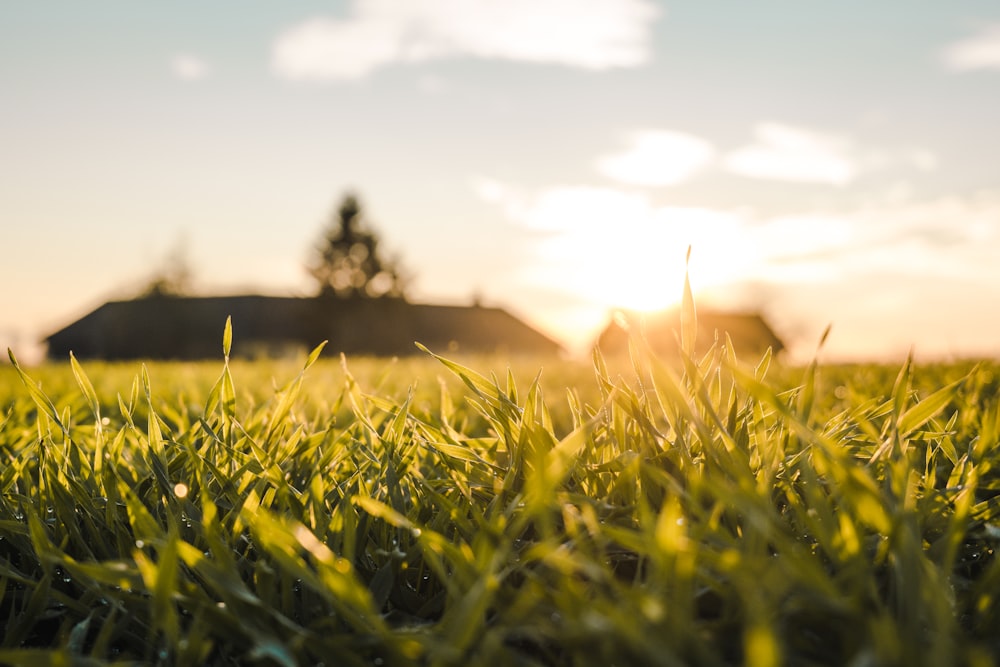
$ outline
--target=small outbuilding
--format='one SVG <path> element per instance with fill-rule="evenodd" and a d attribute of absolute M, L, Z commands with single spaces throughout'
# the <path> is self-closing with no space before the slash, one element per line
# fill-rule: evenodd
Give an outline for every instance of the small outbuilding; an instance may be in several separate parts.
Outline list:
<path fill-rule="evenodd" d="M 718 338 L 721 342 L 728 335 L 738 356 L 761 356 L 769 347 L 775 355 L 786 347 L 759 312 L 739 312 L 704 309 L 699 308 L 697 312 L 697 332 L 695 350 L 706 351 Z M 604 355 L 613 355 L 627 352 L 630 332 L 635 335 L 644 335 L 655 352 L 664 356 L 675 356 L 678 352 L 678 341 L 681 329 L 679 309 L 672 309 L 653 313 L 617 312 L 599 336 L 596 345 Z"/>

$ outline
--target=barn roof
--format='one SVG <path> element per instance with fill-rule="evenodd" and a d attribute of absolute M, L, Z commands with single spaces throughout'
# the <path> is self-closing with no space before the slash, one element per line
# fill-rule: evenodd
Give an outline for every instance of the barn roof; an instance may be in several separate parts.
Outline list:
<path fill-rule="evenodd" d="M 127 359 L 192 359 L 221 357 L 222 332 L 227 317 L 231 317 L 234 335 L 234 351 L 266 353 L 290 347 L 312 347 L 328 339 L 327 352 L 386 356 L 416 354 L 415 341 L 431 349 L 481 353 L 557 353 L 562 346 L 499 307 L 414 304 L 398 299 L 355 299 L 279 297 L 252 295 L 208 297 L 180 297 L 160 295 L 128 301 L 111 301 L 47 337 L 50 358 L 65 358 L 71 350 L 78 358 Z"/>

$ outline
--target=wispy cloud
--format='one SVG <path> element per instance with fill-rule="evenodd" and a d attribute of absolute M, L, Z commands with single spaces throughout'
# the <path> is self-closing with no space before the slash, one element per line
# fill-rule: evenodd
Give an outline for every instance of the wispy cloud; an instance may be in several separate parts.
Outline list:
<path fill-rule="evenodd" d="M 678 185 L 704 170 L 719 165 L 725 170 L 751 178 L 836 185 L 845 185 L 866 174 L 893 169 L 908 169 L 926 172 L 936 169 L 938 164 L 937 156 L 928 149 L 916 146 L 893 149 L 859 147 L 846 136 L 829 134 L 776 122 L 758 124 L 754 131 L 755 142 L 728 153 L 719 162 L 716 147 L 706 139 L 686 133 L 661 129 L 647 129 L 635 131 L 628 136 L 629 147 L 623 152 L 598 158 L 594 164 L 601 173 L 622 184 L 649 187 Z"/>
<path fill-rule="evenodd" d="M 210 73 L 210 69 L 207 63 L 202 59 L 196 56 L 189 54 L 177 54 L 170 59 L 170 68 L 173 75 L 179 79 L 187 81 L 194 81 L 206 78 Z"/>
<path fill-rule="evenodd" d="M 660 13 L 656 5 L 648 0 L 590 0 L 584 4 L 573 0 L 425 0 L 401 2 L 382 0 L 354 0 L 347 19 L 316 17 L 289 28 L 279 35 L 273 44 L 272 69 L 278 76 L 295 80 L 340 81 L 361 79 L 379 68 L 396 63 L 413 63 L 447 58 L 466 57 L 561 65 L 592 70 L 640 66 L 651 59 L 650 26 Z"/>
<path fill-rule="evenodd" d="M 811 211 L 758 221 L 750 232 L 760 247 L 769 249 L 760 276 L 776 282 L 790 282 L 806 276 L 823 276 L 830 280 L 843 281 L 883 273 L 904 277 L 936 278 L 945 281 L 1000 282 L 1000 269 L 991 258 L 1000 250 L 1000 198 L 987 196 L 966 198 L 954 197 L 886 203 L 845 211 Z"/>
<path fill-rule="evenodd" d="M 1000 22 L 984 27 L 976 34 L 954 43 L 942 52 L 942 60 L 947 67 L 957 71 L 966 71 L 980 69 L 993 69 L 1000 70 Z"/>
<path fill-rule="evenodd" d="M 643 186 L 666 186 L 679 184 L 712 162 L 716 152 L 711 143 L 699 137 L 684 133 L 666 130 L 641 130 L 630 135 L 630 146 L 625 152 L 600 158 L 596 163 L 597 169 L 606 176 L 624 184 Z"/>
<path fill-rule="evenodd" d="M 849 144 L 844 138 L 776 123 L 762 123 L 755 130 L 755 143 L 727 154 L 724 160 L 725 167 L 735 173 L 754 178 L 801 182 L 825 183 L 835 185 L 846 185 L 856 176 L 857 168 L 849 153 Z"/>
<path fill-rule="evenodd" d="M 698 260 L 691 267 L 692 280 L 702 289 L 724 284 L 759 282 L 789 287 L 806 283 L 861 282 L 875 273 L 965 281 L 1000 280 L 1000 268 L 993 259 L 1000 250 L 1000 197 L 988 195 L 880 203 L 846 210 L 807 210 L 791 215 L 762 216 L 747 209 L 722 209 L 657 205 L 647 194 L 613 188 L 562 185 L 530 191 L 496 181 L 481 178 L 473 184 L 481 198 L 501 208 L 509 221 L 536 234 L 533 241 L 537 264 L 533 274 L 538 283 L 556 285 L 590 295 L 596 303 L 627 305 L 629 297 L 647 297 L 650 291 L 636 289 L 636 285 L 664 285 L 666 299 L 676 295 L 668 289 L 683 280 L 683 252 L 691 244 Z"/>

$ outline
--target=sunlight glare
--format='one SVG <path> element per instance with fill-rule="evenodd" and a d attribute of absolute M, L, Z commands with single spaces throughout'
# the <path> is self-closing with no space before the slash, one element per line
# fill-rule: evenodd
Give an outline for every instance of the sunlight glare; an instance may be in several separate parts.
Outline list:
<path fill-rule="evenodd" d="M 606 216 L 594 216 L 594 210 L 581 210 L 566 218 L 575 222 L 556 231 L 550 225 L 547 237 L 540 242 L 540 253 L 545 261 L 538 277 L 573 292 L 602 307 L 644 311 L 659 310 L 676 305 L 680 301 L 685 271 L 685 257 L 688 246 L 694 247 L 689 273 L 695 291 L 722 286 L 739 280 L 751 266 L 755 252 L 738 216 L 723 212 L 692 208 L 666 207 L 644 211 L 645 215 L 623 216 L 621 222 L 609 226 Z"/>

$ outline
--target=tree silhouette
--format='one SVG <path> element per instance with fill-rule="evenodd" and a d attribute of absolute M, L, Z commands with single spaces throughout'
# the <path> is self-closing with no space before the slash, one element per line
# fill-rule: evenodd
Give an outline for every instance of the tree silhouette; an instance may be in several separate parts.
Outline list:
<path fill-rule="evenodd" d="M 379 252 L 377 234 L 369 228 L 357 197 L 349 192 L 343 199 L 339 208 L 315 249 L 313 261 L 306 267 L 318 284 L 320 296 L 334 296 L 342 298 L 353 298 L 404 297 L 404 283 L 395 262 L 384 259 Z"/>
<path fill-rule="evenodd" d="M 140 292 L 140 298 L 147 297 L 180 296 L 190 294 L 192 290 L 192 272 L 185 241 L 181 238 L 165 257 L 161 266 L 149 279 L 146 285 Z"/>

